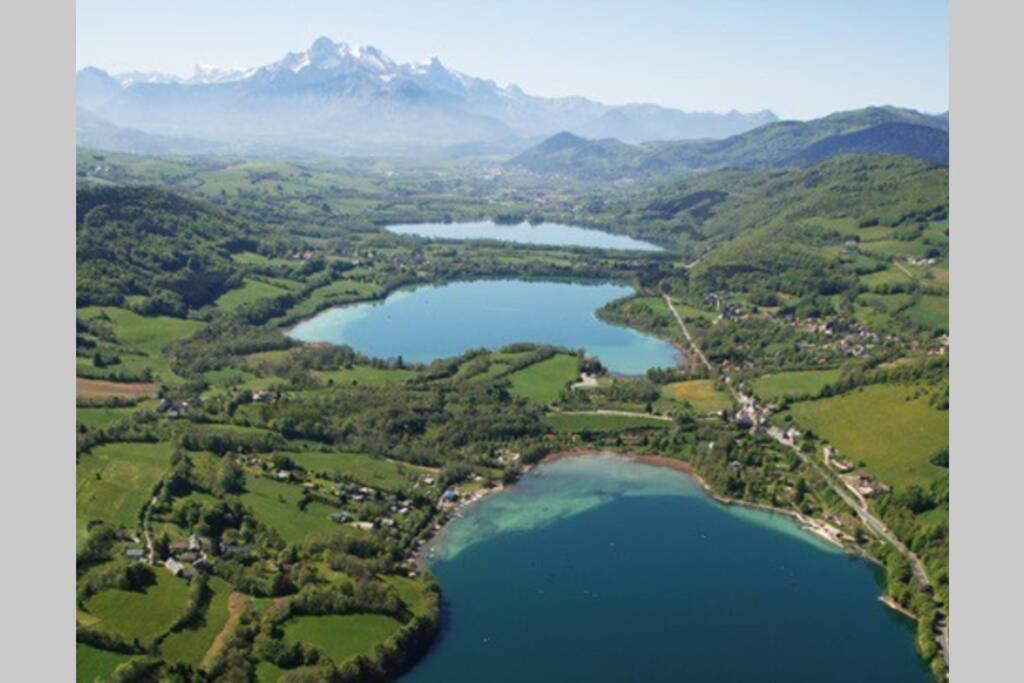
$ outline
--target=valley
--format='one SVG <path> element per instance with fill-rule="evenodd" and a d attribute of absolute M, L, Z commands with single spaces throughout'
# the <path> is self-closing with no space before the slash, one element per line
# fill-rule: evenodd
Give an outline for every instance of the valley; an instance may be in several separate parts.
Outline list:
<path fill-rule="evenodd" d="M 821 159 L 818 132 L 748 165 L 732 165 L 737 157 L 627 183 L 611 176 L 522 168 L 513 158 L 375 158 L 143 155 L 80 147 L 78 154 L 77 429 L 77 631 L 79 671 L 88 677 L 283 680 L 444 680 L 446 649 L 468 648 L 458 631 L 440 635 L 461 603 L 438 554 L 470 524 L 491 528 L 487 513 L 529 493 L 565 453 L 596 452 L 664 459 L 692 472 L 715 497 L 762 508 L 738 527 L 700 503 L 708 522 L 812 566 L 842 573 L 832 597 L 857 616 L 857 633 L 843 647 L 872 649 L 872 666 L 897 680 L 946 676 L 948 596 L 949 219 L 947 166 L 910 155 L 863 153 L 839 139 Z M 696 484 L 643 470 L 636 485 L 657 490 L 631 508 L 627 489 L 608 497 L 581 494 L 595 520 L 620 510 L 624 532 L 681 514 L 672 497 Z M 762 515 L 765 509 L 798 516 L 866 562 L 841 563 L 805 530 Z M 885 612 L 879 594 L 915 620 Z M 852 135 L 848 116 L 832 135 Z M 831 671 L 828 658 L 804 673 Z M 495 583 L 471 600 L 500 593 Z M 757 603 L 752 594 L 729 609 Z"/>

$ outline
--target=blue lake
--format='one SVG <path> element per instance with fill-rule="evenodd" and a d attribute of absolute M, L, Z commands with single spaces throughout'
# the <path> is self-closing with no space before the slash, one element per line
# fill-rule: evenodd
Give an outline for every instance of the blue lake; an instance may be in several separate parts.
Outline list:
<path fill-rule="evenodd" d="M 672 344 L 632 329 L 605 323 L 594 312 L 610 301 L 633 294 L 633 288 L 610 284 L 586 284 L 508 280 L 480 280 L 438 285 L 422 286 L 396 291 L 382 301 L 367 302 L 330 309 L 294 327 L 290 336 L 303 341 L 346 344 L 369 356 L 384 358 L 401 357 L 408 362 L 427 362 L 477 348 L 496 349 L 514 342 L 530 342 L 560 345 L 572 349 L 582 348 L 599 358 L 613 373 L 640 374 L 652 367 L 673 367 L 681 356 Z"/>
<path fill-rule="evenodd" d="M 517 224 L 497 224 L 492 221 L 475 221 L 473 222 L 404 224 L 388 226 L 387 230 L 396 234 L 411 235 L 432 239 L 455 240 L 491 240 L 514 243 L 553 246 L 571 246 L 623 250 L 662 251 L 660 246 L 622 235 L 556 223 L 544 223 L 535 225 L 525 222 Z"/>
<path fill-rule="evenodd" d="M 878 599 L 882 591 L 877 569 L 802 531 L 787 517 L 714 503 L 686 474 L 607 455 L 564 459 L 536 468 L 515 486 L 467 508 L 431 545 L 431 568 L 441 584 L 444 598 L 442 634 L 428 654 L 404 679 L 406 683 L 561 681 L 747 683 L 761 682 L 812 683 L 875 682 L 926 683 L 932 679 L 915 652 L 912 622 L 886 608 Z"/>

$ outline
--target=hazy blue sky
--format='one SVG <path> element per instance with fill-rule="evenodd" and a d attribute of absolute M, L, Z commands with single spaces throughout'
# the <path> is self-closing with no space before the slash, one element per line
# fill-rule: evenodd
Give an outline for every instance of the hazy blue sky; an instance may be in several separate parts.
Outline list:
<path fill-rule="evenodd" d="M 646 101 L 693 111 L 757 110 L 769 107 L 782 117 L 802 118 L 873 104 L 892 104 L 936 112 L 948 109 L 948 4 L 942 0 L 626 0 L 406 1 L 393 0 L 270 2 L 259 0 L 77 0 L 77 62 L 113 71 L 142 70 L 189 74 L 196 63 L 230 66 L 258 66 L 307 47 L 320 34 L 351 43 L 375 45 L 398 61 L 417 61 L 435 55 L 450 67 L 504 84 L 516 83 L 529 93 L 548 96 L 582 95 L 610 103 Z"/>

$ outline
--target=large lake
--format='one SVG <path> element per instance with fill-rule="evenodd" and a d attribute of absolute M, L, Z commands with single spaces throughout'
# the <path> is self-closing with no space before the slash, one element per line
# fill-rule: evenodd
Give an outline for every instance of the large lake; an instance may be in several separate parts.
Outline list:
<path fill-rule="evenodd" d="M 467 508 L 434 542 L 432 568 L 443 589 L 443 632 L 424 660 L 403 679 L 406 683 L 561 681 L 649 681 L 833 683 L 926 683 L 932 679 L 915 652 L 913 624 L 878 601 L 882 589 L 874 566 L 839 551 L 798 528 L 788 517 L 716 504 L 686 474 L 609 455 L 563 459 L 537 468 L 515 486 Z"/>
<path fill-rule="evenodd" d="M 473 222 L 402 224 L 389 226 L 387 230 L 396 234 L 411 235 L 433 239 L 456 240 L 491 240 L 514 243 L 553 246 L 571 246 L 625 250 L 662 251 L 660 246 L 622 235 L 556 223 L 544 223 L 535 225 L 525 222 L 518 224 L 497 224 L 492 221 L 475 221 Z"/>
<path fill-rule="evenodd" d="M 544 343 L 586 349 L 589 354 L 598 356 L 613 373 L 640 374 L 652 367 L 675 367 L 679 352 L 666 341 L 600 320 L 594 312 L 610 301 L 633 294 L 633 288 L 611 284 L 583 284 L 513 280 L 482 280 L 418 287 L 396 291 L 382 301 L 362 303 L 330 309 L 294 327 L 290 335 L 301 341 L 346 344 L 369 356 L 384 358 L 402 357 L 404 361 L 427 362 L 480 347 L 495 349 L 514 342 Z"/>

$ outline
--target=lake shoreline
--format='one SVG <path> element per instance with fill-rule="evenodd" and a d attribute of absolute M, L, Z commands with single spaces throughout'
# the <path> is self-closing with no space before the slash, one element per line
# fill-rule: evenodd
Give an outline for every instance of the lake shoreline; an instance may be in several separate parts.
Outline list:
<path fill-rule="evenodd" d="M 741 507 L 785 516 L 797 521 L 801 529 L 851 554 L 862 554 L 862 551 L 851 549 L 848 544 L 843 542 L 843 534 L 839 530 L 823 521 L 809 517 L 793 510 L 728 497 L 717 493 L 699 473 L 688 462 L 664 456 L 633 453 L 622 453 L 614 451 L 597 451 L 586 449 L 571 449 L 550 454 L 540 461 L 538 465 L 553 462 L 567 458 L 600 455 L 611 455 L 653 466 L 671 469 L 682 472 L 696 482 L 705 495 L 721 505 Z"/>
<path fill-rule="evenodd" d="M 550 454 L 536 464 L 523 471 L 524 475 L 537 466 L 567 458 L 600 455 L 611 455 L 658 467 L 663 467 L 683 472 L 696 482 L 704 494 L 720 505 L 740 507 L 785 516 L 797 522 L 800 529 L 838 548 L 848 555 L 860 558 L 884 569 L 884 564 L 853 543 L 851 539 L 830 524 L 793 510 L 733 498 L 719 494 L 710 485 L 693 467 L 689 462 L 659 455 L 631 453 L 622 453 L 610 450 L 599 451 L 577 448 L 557 452 Z M 898 603 L 883 588 L 883 592 L 878 598 L 885 606 L 915 621 L 918 616 Z"/>
<path fill-rule="evenodd" d="M 637 290 L 632 284 L 604 278 L 506 277 L 462 277 L 432 283 L 404 283 L 346 303 L 325 303 L 299 318 L 286 317 L 278 320 L 278 327 L 295 344 L 315 344 L 348 345 L 365 356 L 376 358 L 403 358 L 409 365 L 418 366 L 460 355 L 471 349 L 499 350 L 509 345 L 525 343 L 564 348 L 568 353 L 583 347 L 612 373 L 624 376 L 641 376 L 651 368 L 686 368 L 686 356 L 675 341 L 619 322 L 608 322 L 596 313 L 609 302 L 636 295 Z M 459 338 L 443 337 L 436 331 L 445 327 L 466 329 Z M 418 336 L 424 340 L 419 347 L 410 347 L 407 340 Z M 427 321 L 425 310 L 435 316 Z M 572 323 L 559 327 L 568 318 Z"/>
<path fill-rule="evenodd" d="M 412 237 L 429 242 L 470 243 L 474 242 L 491 243 L 531 248 L 623 252 L 664 253 L 668 251 L 665 246 L 627 234 L 593 226 L 572 225 L 555 221 L 543 221 L 539 223 L 523 220 L 513 223 L 496 221 L 493 216 L 478 220 L 444 221 L 426 221 L 394 224 L 383 226 L 384 232 L 403 237 Z M 535 239 L 536 234 L 518 234 L 522 232 L 543 231 L 542 239 Z"/>
<path fill-rule="evenodd" d="M 440 558 L 431 555 L 431 551 L 448 529 L 450 523 L 462 516 L 465 510 L 494 494 L 513 488 L 519 481 L 539 467 L 566 459 L 593 456 L 609 456 L 642 464 L 670 469 L 683 473 L 698 485 L 702 493 L 719 505 L 740 507 L 784 516 L 796 522 L 802 531 L 809 533 L 842 551 L 847 555 L 868 560 L 874 565 L 881 566 L 877 560 L 869 555 L 861 548 L 852 544 L 852 540 L 824 521 L 815 519 L 796 511 L 733 498 L 716 493 L 690 463 L 666 456 L 645 453 L 623 452 L 607 449 L 572 448 L 551 453 L 534 463 L 524 466 L 519 480 L 510 484 L 499 484 L 491 488 L 482 489 L 455 503 L 444 521 L 435 526 L 434 531 L 414 555 L 418 569 L 431 573 L 431 565 Z M 888 596 L 884 591 L 877 598 L 885 607 L 916 623 L 917 616 Z M 833 529 L 831 534 L 825 529 Z"/>
<path fill-rule="evenodd" d="M 812 518 L 795 511 L 728 497 L 715 492 L 708 483 L 688 462 L 664 456 L 580 448 L 574 448 L 550 453 L 539 461 L 524 467 L 520 479 L 540 466 L 568 458 L 594 456 L 613 456 L 656 467 L 668 468 L 684 473 L 696 483 L 704 494 L 720 505 L 740 507 L 784 516 L 796 521 L 801 529 L 849 554 L 858 556 L 878 564 L 876 560 L 857 547 L 843 541 L 844 535 L 826 522 Z M 513 487 L 515 483 L 508 485 L 501 484 L 478 491 L 470 497 L 455 503 L 451 514 L 442 522 L 435 526 L 435 531 L 415 553 L 412 558 L 420 569 L 429 570 L 431 548 L 440 538 L 452 522 L 462 516 L 466 509 L 492 495 Z M 891 608 L 884 595 L 879 598 Z"/>

